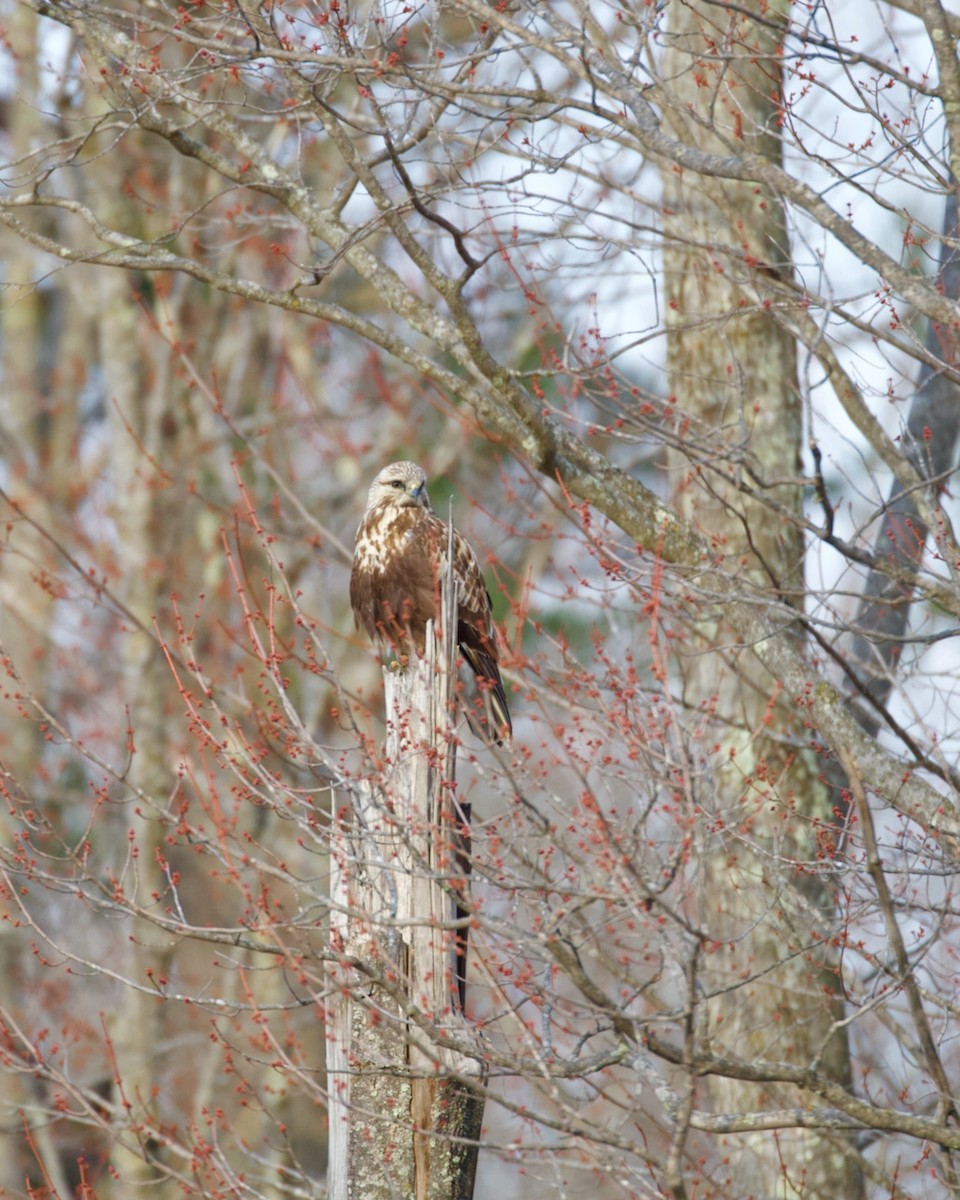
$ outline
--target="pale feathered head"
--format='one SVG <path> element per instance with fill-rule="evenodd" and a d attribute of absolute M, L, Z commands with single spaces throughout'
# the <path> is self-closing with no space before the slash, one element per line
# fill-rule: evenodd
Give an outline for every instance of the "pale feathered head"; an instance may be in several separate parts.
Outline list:
<path fill-rule="evenodd" d="M 426 488 L 426 473 L 414 462 L 402 461 L 385 466 L 375 478 L 368 494 L 367 511 L 379 506 L 398 508 L 418 505 L 432 512 Z"/>

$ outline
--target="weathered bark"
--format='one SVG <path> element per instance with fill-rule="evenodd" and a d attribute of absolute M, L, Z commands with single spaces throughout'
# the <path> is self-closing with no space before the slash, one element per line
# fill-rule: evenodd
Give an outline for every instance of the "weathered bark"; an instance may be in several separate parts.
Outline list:
<path fill-rule="evenodd" d="M 830 821 L 829 796 L 817 779 L 818 770 L 790 735 L 799 728 L 787 694 L 778 698 L 773 679 L 706 596 L 697 601 L 690 655 L 681 660 L 685 699 L 692 709 L 712 713 L 706 745 L 717 750 L 704 757 L 703 805 L 723 832 L 702 864 L 704 923 L 721 947 L 709 956 L 705 982 L 714 995 L 702 1034 L 719 1053 L 813 1065 L 839 1082 L 849 1080 L 846 1037 L 835 1025 L 844 1014 L 837 963 L 811 934 L 833 913 L 829 880 L 801 869 L 817 855 L 812 821 Z M 794 341 L 751 296 L 764 295 L 764 281 L 790 272 L 790 251 L 782 204 L 761 184 L 722 181 L 676 168 L 664 171 L 668 348 L 671 392 L 692 420 L 689 442 L 674 457 L 674 491 L 678 510 L 709 536 L 724 568 L 798 608 L 802 605 L 803 540 L 799 525 L 765 507 L 768 497 L 788 513 L 800 514 L 799 453 L 802 436 Z M 778 162 L 779 57 L 773 10 L 764 5 L 764 21 L 712 5 L 672 4 L 663 77 L 673 99 L 667 117 L 679 138 L 702 151 L 756 153 Z M 862 1190 L 858 1170 L 842 1144 L 812 1129 L 726 1137 L 732 1195 L 854 1197 Z M 716 1112 L 748 1113 L 766 1104 L 797 1104 L 791 1088 L 764 1089 L 732 1079 L 711 1079 L 710 1090 Z M 758 499 L 745 498 L 739 485 L 747 481 Z"/>
<path fill-rule="evenodd" d="M 454 617 L 440 640 L 429 624 L 425 655 L 401 671 L 390 665 L 384 671 L 388 733 L 381 780 L 353 794 L 354 811 L 339 823 L 333 846 L 331 942 L 342 964 L 333 968 L 328 1039 L 330 1157 L 329 1200 L 377 1200 L 402 1195 L 424 1200 L 470 1200 L 473 1189 L 484 1100 L 461 1081 L 481 1079 L 478 1063 L 434 1042 L 432 1033 L 464 1026 L 457 1002 L 455 938 L 449 927 L 456 909 L 457 880 L 453 685 L 456 647 Z M 455 601 L 446 604 L 447 613 L 455 613 Z"/>

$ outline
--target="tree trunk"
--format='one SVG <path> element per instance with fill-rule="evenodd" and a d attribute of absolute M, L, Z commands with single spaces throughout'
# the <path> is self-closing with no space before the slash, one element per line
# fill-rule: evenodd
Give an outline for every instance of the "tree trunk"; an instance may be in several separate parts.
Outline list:
<path fill-rule="evenodd" d="M 438 1043 L 446 1030 L 463 1036 L 463 1017 L 457 1001 L 456 939 L 450 925 L 455 913 L 458 882 L 454 715 L 456 601 L 444 580 L 445 636 L 439 638 L 428 624 L 425 654 L 400 670 L 395 663 L 384 668 L 388 742 L 379 780 L 353 792 L 354 811 L 340 820 L 333 841 L 331 943 L 341 965 L 333 967 L 328 1042 L 330 1147 L 329 1200 L 385 1200 L 401 1195 L 423 1200 L 468 1200 L 472 1196 L 484 1099 L 462 1083 L 464 1077 L 481 1082 L 478 1063 Z"/>
<path fill-rule="evenodd" d="M 722 610 L 707 594 L 697 598 L 691 653 L 681 659 L 685 701 L 692 712 L 713 714 L 702 740 L 702 803 L 717 834 L 702 865 L 703 922 L 715 941 L 704 983 L 711 998 L 701 1034 L 717 1052 L 808 1065 L 845 1084 L 850 1075 L 839 970 L 835 957 L 816 937 L 834 916 L 830 879 L 803 865 L 817 863 L 816 823 L 831 821 L 831 802 L 816 763 L 804 749 L 792 696 L 778 696 L 768 673 L 725 623 Z M 801 423 L 794 343 L 769 313 L 765 301 L 791 269 L 784 211 L 777 198 L 759 184 L 726 182 L 673 167 L 664 171 L 668 353 L 671 392 L 690 421 L 688 435 L 673 459 L 673 485 L 679 510 L 708 535 L 729 572 L 799 609 L 803 603 L 803 538 L 799 523 Z M 780 66 L 776 11 L 764 5 L 762 21 L 710 4 L 672 4 L 663 73 L 678 103 L 664 115 L 687 145 L 710 153 L 756 152 L 778 161 Z M 858 1170 L 843 1144 L 814 1129 L 735 1134 L 727 1139 L 730 1185 L 735 1195 L 855 1197 L 863 1190 Z M 711 1079 L 710 1092 L 714 1110 L 735 1115 L 799 1103 L 798 1095 L 783 1087 L 776 1096 L 736 1079 Z"/>

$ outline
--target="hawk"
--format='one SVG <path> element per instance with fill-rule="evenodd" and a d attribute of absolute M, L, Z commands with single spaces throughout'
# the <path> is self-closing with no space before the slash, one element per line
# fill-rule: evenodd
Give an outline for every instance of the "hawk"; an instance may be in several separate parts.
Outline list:
<path fill-rule="evenodd" d="M 350 599 L 358 629 L 362 626 L 373 640 L 390 644 L 402 653 L 412 642 L 418 653 L 423 653 L 426 623 L 437 616 L 440 565 L 448 543 L 448 526 L 431 509 L 424 470 L 412 462 L 397 462 L 384 467 L 374 480 L 357 534 L 350 583 Z M 453 571 L 458 585 L 459 603 L 457 639 L 460 652 L 475 674 L 483 702 L 482 732 L 500 743 L 511 735 L 512 727 L 499 667 L 490 600 L 476 554 L 463 536 L 453 531 Z"/>

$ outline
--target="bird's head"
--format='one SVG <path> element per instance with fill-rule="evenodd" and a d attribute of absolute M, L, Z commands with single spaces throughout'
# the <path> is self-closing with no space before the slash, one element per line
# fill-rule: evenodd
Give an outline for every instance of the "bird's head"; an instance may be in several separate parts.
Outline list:
<path fill-rule="evenodd" d="M 432 512 L 426 488 L 426 473 L 417 465 L 408 461 L 389 464 L 380 471 L 373 482 L 368 495 L 368 510 L 381 505 L 393 508 L 420 506 Z"/>

